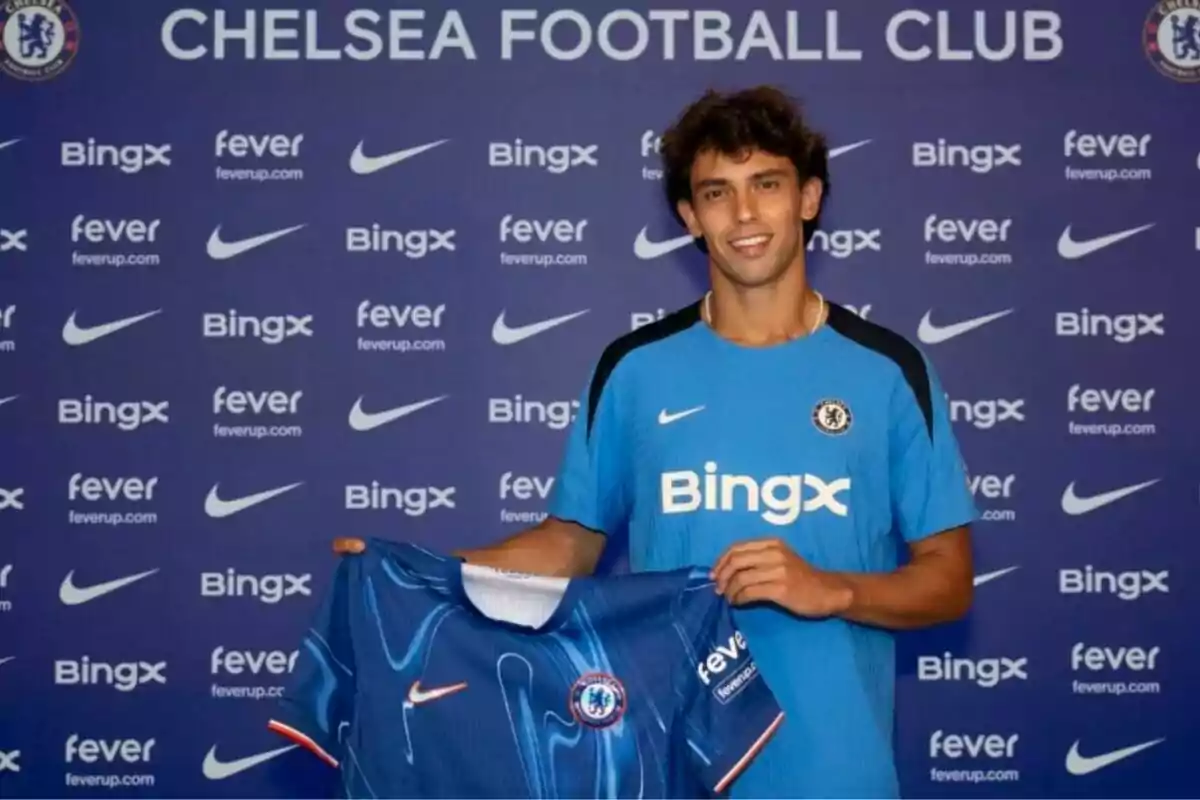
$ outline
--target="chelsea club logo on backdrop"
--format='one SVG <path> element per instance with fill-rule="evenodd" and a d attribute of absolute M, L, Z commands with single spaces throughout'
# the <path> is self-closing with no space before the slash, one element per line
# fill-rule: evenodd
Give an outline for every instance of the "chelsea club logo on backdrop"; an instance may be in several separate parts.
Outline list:
<path fill-rule="evenodd" d="M 595 728 L 606 728 L 616 723 L 624 714 L 627 702 L 625 690 L 621 682 L 614 677 L 603 673 L 591 673 L 582 676 L 575 681 L 570 691 L 570 708 L 575 719 L 585 725 Z"/>
<path fill-rule="evenodd" d="M 0 4 L 0 70 L 15 78 L 28 81 L 44 81 L 58 76 L 70 66 L 78 50 L 80 34 L 78 21 L 72 9 L 62 0 L 27 0 L 21 3 Z"/>
<path fill-rule="evenodd" d="M 1153 66 L 1162 74 L 1182 82 L 1200 82 L 1200 0 L 1164 0 L 1155 5 L 1147 17 L 1143 32 L 1143 43 L 1146 54 Z"/>

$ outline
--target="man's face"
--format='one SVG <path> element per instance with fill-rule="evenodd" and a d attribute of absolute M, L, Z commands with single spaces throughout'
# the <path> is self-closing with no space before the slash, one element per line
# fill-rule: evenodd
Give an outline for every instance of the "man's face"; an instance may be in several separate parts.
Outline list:
<path fill-rule="evenodd" d="M 691 234 L 705 239 L 711 260 L 730 281 L 745 287 L 761 286 L 775 281 L 795 262 L 803 247 L 803 221 L 813 219 L 819 208 L 821 186 L 819 180 L 811 179 L 802 186 L 794 166 L 788 158 L 756 150 L 739 160 L 710 150 L 696 155 L 691 174 L 692 201 L 681 201 L 679 208 Z"/>

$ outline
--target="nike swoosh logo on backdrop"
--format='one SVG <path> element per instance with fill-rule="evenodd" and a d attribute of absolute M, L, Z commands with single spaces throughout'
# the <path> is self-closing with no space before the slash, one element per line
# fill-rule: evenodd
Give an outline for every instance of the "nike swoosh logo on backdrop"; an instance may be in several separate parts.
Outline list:
<path fill-rule="evenodd" d="M 1081 756 L 1078 751 L 1079 741 L 1077 740 L 1072 746 L 1066 757 L 1066 770 L 1073 775 L 1080 776 L 1092 773 L 1165 741 L 1165 737 L 1090 757 Z"/>
<path fill-rule="evenodd" d="M 936 344 L 944 342 L 966 333 L 1012 313 L 1015 309 L 1008 310 L 994 313 L 943 326 L 935 325 L 930 319 L 932 310 L 926 312 L 920 322 L 918 329 L 918 336 L 921 342 L 928 344 Z"/>
<path fill-rule="evenodd" d="M 210 235 L 206 246 L 206 250 L 209 257 L 215 260 L 225 260 L 237 256 L 294 232 L 305 227 L 305 223 L 239 240 L 229 242 L 223 241 L 220 237 L 221 225 L 217 226 Z"/>
<path fill-rule="evenodd" d="M 1067 486 L 1062 496 L 1061 503 L 1062 510 L 1069 515 L 1082 515 L 1103 507 L 1152 485 L 1162 479 L 1154 479 L 1142 483 L 1120 488 L 1088 497 L 1080 497 L 1075 494 L 1075 482 L 1073 481 Z"/>
<path fill-rule="evenodd" d="M 5 149 L 21 141 L 20 137 L 2 142 L 0 142 L 0 150 Z"/>
<path fill-rule="evenodd" d="M 1155 223 L 1151 223 L 1142 226 L 1086 240 L 1076 241 L 1072 239 L 1071 230 L 1072 226 L 1068 225 L 1061 234 L 1057 244 L 1058 254 L 1065 259 L 1078 259 L 1130 237 L 1154 227 Z"/>
<path fill-rule="evenodd" d="M 260 492 L 231 500 L 221 500 L 217 494 L 219 484 L 215 484 L 210 490 L 205 501 L 205 513 L 211 518 L 224 518 L 232 515 L 285 493 L 301 485 L 303 481 Z"/>
<path fill-rule="evenodd" d="M 4 398 L 0 398 L 0 407 L 18 398 L 20 395 L 15 395 Z"/>
<path fill-rule="evenodd" d="M 689 234 L 659 242 L 652 241 L 647 237 L 648 225 L 640 231 L 634 242 L 634 253 L 639 259 L 646 260 L 657 258 L 685 246 L 694 241 L 694 237 Z"/>
<path fill-rule="evenodd" d="M 830 158 L 834 158 L 859 148 L 871 142 L 873 140 L 869 139 L 854 143 L 837 147 L 829 150 L 828 157 Z"/>
<path fill-rule="evenodd" d="M 444 698 L 467 688 L 468 684 L 464 682 L 426 690 L 421 689 L 419 680 L 412 684 L 408 693 L 408 699 L 414 706 Z"/>
<path fill-rule="evenodd" d="M 6 663 L 15 659 L 15 657 L 8 657 L 0 658 L 0 665 L 2 665 Z"/>
<path fill-rule="evenodd" d="M 377 156 L 368 156 L 363 153 L 364 142 L 360 141 L 351 154 L 349 165 L 351 170 L 357 175 L 368 175 L 394 165 L 446 143 L 448 138 L 425 144 Z"/>
<path fill-rule="evenodd" d="M 221 762 L 216 755 L 216 745 L 213 746 L 207 754 L 203 762 L 202 771 L 205 777 L 210 780 L 222 780 L 252 768 L 298 747 L 298 745 L 293 744 L 262 753 L 228 762 Z"/>
<path fill-rule="evenodd" d="M 66 575 L 60 586 L 60 601 L 65 605 L 80 605 L 115 591 L 158 572 L 158 568 L 144 572 L 85 587 L 78 587 L 73 584 L 73 570 Z"/>
<path fill-rule="evenodd" d="M 584 310 L 558 317 L 516 327 L 509 327 L 505 321 L 505 311 L 501 312 L 494 323 L 492 331 L 492 336 L 494 343 L 502 345 L 511 345 L 532 337 L 586 314 L 590 310 Z"/>
<path fill-rule="evenodd" d="M 92 342 L 161 313 L 162 309 L 153 311 L 89 327 L 80 327 L 76 321 L 77 311 L 73 312 L 64 325 L 62 332 L 62 338 L 65 343 L 72 346 L 81 346 Z"/>
<path fill-rule="evenodd" d="M 1013 566 L 1011 567 L 1002 569 L 980 575 L 975 575 L 973 585 L 977 587 L 1007 574 L 1019 568 L 1019 566 Z"/>
<path fill-rule="evenodd" d="M 706 407 L 702 405 L 678 412 L 670 413 L 666 409 L 662 409 L 658 416 L 658 423 L 661 425 L 666 425 L 678 420 L 699 412 Z"/>
<path fill-rule="evenodd" d="M 446 399 L 449 395 L 443 395 L 394 408 L 378 412 L 364 412 L 361 405 L 363 398 L 360 396 L 351 410 L 349 416 L 349 424 L 352 429 L 362 432 L 368 431 L 401 418 Z"/>

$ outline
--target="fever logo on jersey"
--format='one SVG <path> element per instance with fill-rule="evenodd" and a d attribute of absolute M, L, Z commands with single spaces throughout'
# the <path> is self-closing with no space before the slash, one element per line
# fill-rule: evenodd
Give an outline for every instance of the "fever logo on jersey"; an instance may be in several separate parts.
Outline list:
<path fill-rule="evenodd" d="M 817 403 L 812 412 L 812 420 L 819 431 L 831 435 L 841 435 L 849 430 L 852 420 L 852 415 L 848 406 L 840 400 L 834 399 L 826 399 Z"/>
<path fill-rule="evenodd" d="M 594 728 L 607 728 L 621 719 L 626 707 L 626 696 L 624 688 L 620 681 L 609 675 L 602 673 L 594 673 L 580 677 L 573 685 L 570 698 L 571 711 L 577 721 Z"/>

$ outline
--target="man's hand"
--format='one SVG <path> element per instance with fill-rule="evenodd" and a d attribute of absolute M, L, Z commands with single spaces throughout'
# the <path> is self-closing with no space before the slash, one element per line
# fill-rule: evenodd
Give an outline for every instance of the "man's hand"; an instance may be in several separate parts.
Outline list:
<path fill-rule="evenodd" d="M 849 583 L 837 574 L 816 569 L 805 561 L 777 537 L 742 542 L 732 546 L 718 559 L 711 573 L 717 584 L 717 591 L 735 605 L 757 602 L 772 602 L 799 616 L 821 618 L 839 614 L 849 608 L 853 599 L 853 591 Z"/>
<path fill-rule="evenodd" d="M 361 554 L 366 548 L 366 544 L 361 538 L 341 537 L 333 540 L 333 548 L 334 552 L 340 555 L 355 554 Z"/>

